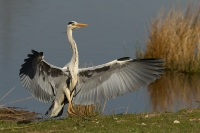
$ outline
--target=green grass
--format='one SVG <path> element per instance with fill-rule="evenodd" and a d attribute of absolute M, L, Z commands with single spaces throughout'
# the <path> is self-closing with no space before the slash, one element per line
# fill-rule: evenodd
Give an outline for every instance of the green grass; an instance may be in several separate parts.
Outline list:
<path fill-rule="evenodd" d="M 87 118 L 90 120 L 83 120 L 79 118 L 69 118 L 61 120 L 53 120 L 32 122 L 27 124 L 18 124 L 15 122 L 10 122 L 0 121 L 0 132 L 21 132 L 19 133 L 28 132 L 36 133 L 43 132 L 74 132 L 72 133 L 85 132 L 89 133 L 92 132 L 109 132 L 107 133 L 116 132 L 135 132 L 142 133 L 140 132 L 148 133 L 146 132 L 152 133 L 156 133 L 156 132 L 160 133 L 164 132 L 175 133 L 186 133 L 190 132 L 191 133 L 195 133 L 200 132 L 200 109 L 184 109 L 175 113 L 154 113 L 132 114 L 121 115 L 107 116 L 98 116 Z M 175 120 L 177 120 L 181 123 L 174 123 Z"/>

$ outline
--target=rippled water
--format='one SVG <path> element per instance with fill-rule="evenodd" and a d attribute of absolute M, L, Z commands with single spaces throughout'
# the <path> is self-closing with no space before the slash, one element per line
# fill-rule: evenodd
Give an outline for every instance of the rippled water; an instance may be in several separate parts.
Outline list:
<path fill-rule="evenodd" d="M 97 1 L 87 0 L 83 2 L 61 0 L 57 1 L 49 0 L 20 0 L 16 1 L 12 0 L 1 0 L 0 4 L 0 83 L 1 87 L 0 92 L 0 98 L 6 94 L 11 88 L 15 86 L 15 89 L 6 97 L 0 102 L 2 104 L 28 97 L 31 95 L 21 86 L 18 74 L 20 67 L 27 55 L 33 49 L 44 52 L 45 60 L 52 64 L 62 67 L 71 59 L 71 51 L 65 33 L 66 26 L 69 21 L 74 20 L 80 22 L 89 24 L 88 27 L 77 30 L 73 34 L 78 46 L 80 58 L 80 66 L 86 62 L 89 63 L 91 62 L 95 65 L 101 64 L 124 56 L 131 56 L 135 59 L 135 48 L 138 44 L 142 47 L 148 35 L 146 22 L 149 22 L 152 17 L 157 15 L 158 10 L 164 5 L 168 10 L 170 3 L 177 4 L 177 2 L 170 0 L 160 0 L 159 2 L 155 0 L 150 1 L 144 0 L 133 0 L 122 1 L 118 0 L 104 1 Z M 193 76 L 180 79 L 183 76 L 176 76 L 168 78 L 170 74 L 165 74 L 162 78 L 148 88 L 144 88 L 129 94 L 127 94 L 118 98 L 109 100 L 106 105 L 105 114 L 109 114 L 111 109 L 121 107 L 126 107 L 130 102 L 129 113 L 135 112 L 154 111 L 163 111 L 167 110 L 171 111 L 175 111 L 183 107 L 193 107 L 197 106 L 195 100 L 198 100 L 198 82 L 193 83 Z M 25 108 L 29 110 L 44 113 L 49 108 L 50 104 L 41 103 L 33 98 L 28 100 L 8 105 L 6 106 L 15 106 Z M 118 110 L 115 110 L 118 114 L 123 112 L 127 109 L 123 108 Z M 182 0 L 183 7 L 185 6 L 188 0 Z M 194 81 L 198 80 L 197 75 Z"/>

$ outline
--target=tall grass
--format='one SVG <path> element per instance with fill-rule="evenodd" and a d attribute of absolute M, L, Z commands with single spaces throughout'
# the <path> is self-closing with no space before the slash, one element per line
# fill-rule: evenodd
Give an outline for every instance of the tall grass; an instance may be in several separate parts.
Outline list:
<path fill-rule="evenodd" d="M 164 57 L 166 61 L 166 68 L 172 70 L 182 72 L 186 72 L 190 73 L 195 72 L 200 72 L 200 6 L 195 6 L 189 3 L 186 9 L 183 12 L 180 5 L 171 8 L 169 12 L 163 11 L 165 10 L 160 10 L 158 16 L 152 19 L 151 24 L 149 27 L 149 38 L 147 42 L 146 52 L 137 51 L 137 57 L 140 58 L 144 57 L 147 58 L 151 58 Z"/>

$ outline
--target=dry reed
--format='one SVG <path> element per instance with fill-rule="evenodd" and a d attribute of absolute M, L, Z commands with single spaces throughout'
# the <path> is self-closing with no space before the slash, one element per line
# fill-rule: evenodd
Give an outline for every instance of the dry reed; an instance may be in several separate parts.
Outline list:
<path fill-rule="evenodd" d="M 101 111 L 100 112 L 101 108 L 101 104 L 99 103 L 95 103 L 97 104 L 85 105 L 76 105 L 75 104 L 74 109 L 82 115 L 87 116 L 92 116 L 99 115 Z"/>
<path fill-rule="evenodd" d="M 147 47 L 145 52 L 137 51 L 137 58 L 157 58 L 164 57 L 166 61 L 166 68 L 175 71 L 190 73 L 196 72 L 200 72 L 200 6 L 198 5 L 196 9 L 190 2 L 186 9 L 182 11 L 180 3 L 178 6 L 172 7 L 168 13 L 163 10 L 160 11 L 157 17 L 152 19 L 151 24 L 149 28 L 149 38 L 147 42 Z"/>

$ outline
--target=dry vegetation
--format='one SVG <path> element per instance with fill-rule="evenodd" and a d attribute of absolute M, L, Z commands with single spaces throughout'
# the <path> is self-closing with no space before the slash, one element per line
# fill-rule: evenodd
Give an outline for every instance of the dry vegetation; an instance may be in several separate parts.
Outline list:
<path fill-rule="evenodd" d="M 192 4 L 188 4 L 187 9 L 183 10 L 181 9 L 181 5 L 174 7 L 167 13 L 163 10 L 160 11 L 157 17 L 152 19 L 151 24 L 149 28 L 149 38 L 147 42 L 147 47 L 145 52 L 137 51 L 137 58 L 153 58 L 164 57 L 166 61 L 166 68 L 175 71 L 192 73 L 193 72 L 200 72 L 200 6 L 193 6 Z"/>
<path fill-rule="evenodd" d="M 34 120 L 37 120 L 37 117 L 38 113 L 26 111 L 22 109 L 8 108 L 4 107 L 6 108 L 0 108 L 0 118 L 1 122 L 3 120 L 9 122 L 14 121 L 20 123 L 28 123 Z"/>
<path fill-rule="evenodd" d="M 95 104 L 87 105 L 78 105 L 74 106 L 75 110 L 79 113 L 84 116 L 94 116 L 100 114 L 101 106 L 101 104 L 99 103 Z"/>

